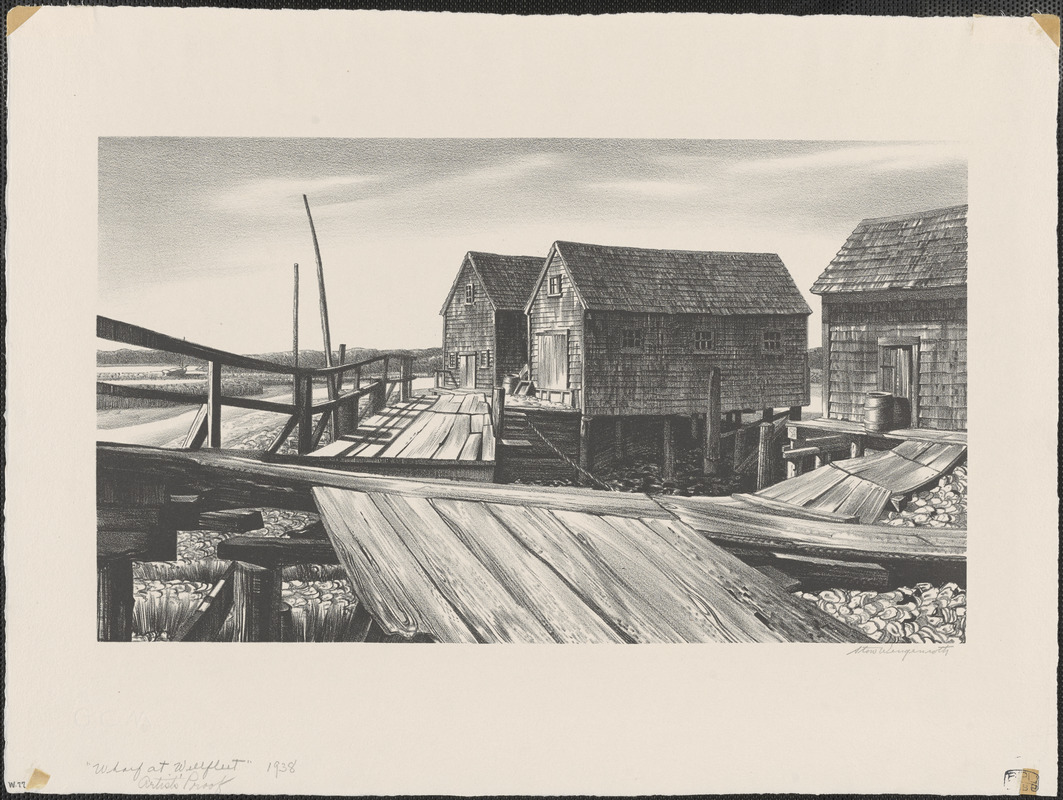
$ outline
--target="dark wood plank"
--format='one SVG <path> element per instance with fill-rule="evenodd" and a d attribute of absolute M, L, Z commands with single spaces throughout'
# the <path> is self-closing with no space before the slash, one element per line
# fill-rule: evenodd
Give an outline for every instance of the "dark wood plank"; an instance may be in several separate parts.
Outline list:
<path fill-rule="evenodd" d="M 432 635 L 437 641 L 475 643 L 477 638 L 435 587 L 422 568 L 368 495 L 363 492 L 316 486 L 313 493 L 330 539 L 351 580 L 354 592 L 386 632 L 409 638 L 419 633 Z"/>
<path fill-rule="evenodd" d="M 473 433 L 469 435 L 458 456 L 459 460 L 467 461 L 472 460 L 480 460 L 482 452 L 483 433 Z"/>
<path fill-rule="evenodd" d="M 448 521 L 457 536 L 503 585 L 518 602 L 530 611 L 559 643 L 588 643 L 623 642 L 622 638 L 599 616 L 551 569 L 517 541 L 503 524 L 480 503 L 437 499 L 430 501 L 436 510 Z"/>
<path fill-rule="evenodd" d="M 257 509 L 233 509 L 227 510 L 206 511 L 199 515 L 199 528 L 223 532 L 245 532 L 251 530 L 255 530 L 265 527 L 261 512 Z"/>
<path fill-rule="evenodd" d="M 283 538 L 255 536 L 236 536 L 219 543 L 217 549 L 218 558 L 245 562 L 269 568 L 305 564 L 339 564 L 340 562 L 330 540 L 313 537 L 289 539 Z"/>

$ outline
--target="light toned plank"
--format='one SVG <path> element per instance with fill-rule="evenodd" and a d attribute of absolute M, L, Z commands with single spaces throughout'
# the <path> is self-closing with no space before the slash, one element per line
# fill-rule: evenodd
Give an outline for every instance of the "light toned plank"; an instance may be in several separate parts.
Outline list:
<path fill-rule="evenodd" d="M 445 439 L 432 457 L 441 460 L 457 460 L 469 437 L 472 417 L 465 414 L 454 415 L 452 425 Z"/>
<path fill-rule="evenodd" d="M 394 457 L 410 444 L 433 420 L 438 420 L 440 416 L 434 413 L 426 412 L 416 418 L 379 453 L 383 457 Z"/>
<path fill-rule="evenodd" d="M 305 455 L 314 457 L 341 457 L 347 452 L 357 447 L 357 444 L 344 439 L 340 439 Z"/>
<path fill-rule="evenodd" d="M 473 433 L 482 433 L 486 419 L 488 419 L 484 414 L 475 414 L 470 416 L 470 431 Z"/>
<path fill-rule="evenodd" d="M 372 494 L 371 499 L 395 530 L 444 597 L 449 601 L 480 640 L 487 643 L 508 642 L 551 643 L 555 640 L 526 608 L 522 607 L 498 580 L 455 535 L 452 529 L 426 499 Z"/>
<path fill-rule="evenodd" d="M 594 548 L 584 546 L 579 538 L 546 510 L 488 503 L 488 508 L 525 547 L 558 572 L 571 588 L 628 639 L 636 643 L 683 642 L 683 638 L 645 598 L 642 593 L 627 583 L 623 574 L 614 570 L 596 554 Z"/>
<path fill-rule="evenodd" d="M 559 578 L 557 574 L 514 539 L 505 526 L 481 504 L 448 500 L 432 500 L 432 505 L 448 521 L 458 537 L 503 585 L 518 602 L 530 611 L 559 643 L 584 643 L 623 642 L 622 638 Z"/>
<path fill-rule="evenodd" d="M 741 612 L 747 616 L 742 618 L 742 628 L 761 642 L 760 626 L 764 626 L 787 642 L 841 642 L 864 641 L 865 637 L 840 621 L 784 591 L 773 581 L 677 521 L 650 519 L 643 523 L 675 552 L 680 555 L 688 566 L 691 582 L 701 576 L 707 591 L 715 591 L 714 597 L 725 599 L 735 598 Z"/>
<path fill-rule="evenodd" d="M 485 424 L 482 439 L 482 445 L 481 460 L 486 461 L 495 461 L 496 441 L 493 428 L 490 424 Z"/>
<path fill-rule="evenodd" d="M 843 515 L 816 509 L 809 506 L 802 506 L 776 500 L 754 494 L 734 494 L 733 497 L 752 508 L 758 508 L 770 513 L 774 513 L 786 516 L 815 521 L 825 521 L 839 523 L 851 523 L 857 521 L 857 517 L 852 515 Z"/>
<path fill-rule="evenodd" d="M 844 480 L 806 505 L 806 508 L 826 511 L 827 512 L 836 513 L 841 505 L 851 494 L 865 483 L 862 479 L 854 476 L 847 475 Z"/>
<path fill-rule="evenodd" d="M 459 460 L 478 460 L 481 454 L 482 438 L 482 433 L 474 433 L 469 435 L 459 454 Z"/>
<path fill-rule="evenodd" d="M 393 453 L 394 457 L 411 459 L 418 458 L 431 458 L 447 436 L 456 418 L 454 415 L 435 414 L 406 447 Z"/>
<path fill-rule="evenodd" d="M 465 414 L 471 414 L 480 396 L 478 395 L 470 393 L 463 398 L 458 409 L 458 413 Z"/>
<path fill-rule="evenodd" d="M 313 492 L 326 530 L 336 552 L 349 575 L 354 593 L 386 632 L 406 637 L 419 633 L 429 634 L 441 642 L 475 642 L 476 638 L 434 586 L 392 527 L 365 493 L 316 486 Z"/>
<path fill-rule="evenodd" d="M 626 537 L 621 535 L 602 517 L 578 512 L 543 509 L 577 540 L 583 550 L 617 576 L 643 599 L 643 603 L 651 608 L 656 620 L 656 630 L 662 635 L 681 642 L 703 642 L 720 641 L 712 631 L 707 629 L 696 607 L 691 604 L 684 591 L 674 583 L 671 576 L 661 571 L 635 548 Z"/>

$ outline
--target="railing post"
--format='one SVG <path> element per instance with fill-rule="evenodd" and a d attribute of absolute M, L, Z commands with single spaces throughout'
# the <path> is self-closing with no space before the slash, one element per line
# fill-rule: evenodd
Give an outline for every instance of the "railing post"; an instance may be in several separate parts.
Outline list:
<path fill-rule="evenodd" d="M 387 406 L 389 397 L 388 383 L 390 364 L 390 355 L 385 355 L 383 360 L 381 380 L 382 390 L 382 406 Z"/>
<path fill-rule="evenodd" d="M 761 422 L 759 426 L 758 461 L 758 467 L 756 488 L 760 490 L 771 484 L 772 466 L 771 451 L 774 426 L 771 422 Z"/>
<path fill-rule="evenodd" d="M 215 448 L 220 448 L 222 443 L 221 420 L 221 388 L 222 384 L 221 377 L 221 362 L 212 359 L 208 364 L 207 433 L 208 447 Z"/>
<path fill-rule="evenodd" d="M 492 424 L 494 428 L 496 437 L 500 439 L 504 437 L 505 419 L 505 388 L 500 386 L 493 389 L 492 408 Z"/>
<path fill-rule="evenodd" d="M 705 475 L 714 475 L 718 472 L 720 461 L 721 407 L 721 373 L 719 367 L 712 367 L 710 371 L 709 394 L 706 414 L 704 459 L 703 470 Z"/>
<path fill-rule="evenodd" d="M 412 386 L 413 360 L 412 356 L 403 356 L 401 363 L 401 378 L 399 400 L 403 402 L 410 400 L 412 392 Z"/>
<path fill-rule="evenodd" d="M 297 403 L 299 418 L 297 452 L 302 455 L 312 450 L 312 442 L 313 428 L 312 421 L 313 387 L 311 375 L 307 375 L 301 379 L 300 396 Z"/>

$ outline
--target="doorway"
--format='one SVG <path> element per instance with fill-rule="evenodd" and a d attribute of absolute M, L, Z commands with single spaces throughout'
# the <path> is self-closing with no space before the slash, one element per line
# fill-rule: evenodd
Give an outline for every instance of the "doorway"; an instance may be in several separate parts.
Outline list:
<path fill-rule="evenodd" d="M 460 388 L 476 388 L 476 355 L 474 354 L 460 356 L 461 365 L 460 374 Z"/>
<path fill-rule="evenodd" d="M 917 427 L 918 391 L 918 339 L 880 339 L 879 380 L 879 390 L 890 393 L 894 398 L 893 428 L 910 428 Z"/>
<path fill-rule="evenodd" d="M 568 333 L 545 333 L 540 335 L 539 345 L 540 349 L 539 372 L 537 383 L 539 387 L 544 389 L 563 390 L 568 389 Z"/>

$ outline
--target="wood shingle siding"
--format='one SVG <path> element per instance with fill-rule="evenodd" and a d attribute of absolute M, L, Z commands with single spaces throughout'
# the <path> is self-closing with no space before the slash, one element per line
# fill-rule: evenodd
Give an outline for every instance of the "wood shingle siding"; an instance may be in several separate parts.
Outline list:
<path fill-rule="evenodd" d="M 811 291 L 822 295 L 825 324 L 824 342 L 826 371 L 824 393 L 828 417 L 860 423 L 864 421 L 864 403 L 867 392 L 889 390 L 885 378 L 901 367 L 892 366 L 883 373 L 884 347 L 899 346 L 910 350 L 915 381 L 913 427 L 960 431 L 967 428 L 967 380 L 966 205 L 905 216 L 862 221 Z"/>
<path fill-rule="evenodd" d="M 444 363 L 459 384 L 461 379 L 461 357 L 476 354 L 476 388 L 487 390 L 500 384 L 504 375 L 517 373 L 527 361 L 527 327 L 523 307 L 542 266 L 543 259 L 529 256 L 509 256 L 471 251 L 464 259 L 441 311 L 444 318 Z M 472 303 L 466 302 L 470 284 Z M 459 357 L 458 366 L 453 365 L 453 354 Z"/>
<path fill-rule="evenodd" d="M 544 344 L 557 347 L 556 333 L 567 333 L 567 389 L 576 390 L 577 404 L 587 416 L 706 414 L 711 367 L 722 369 L 722 402 L 724 411 L 805 405 L 809 402 L 806 361 L 808 307 L 779 257 L 773 254 L 726 253 L 637 249 L 555 242 L 528 305 L 530 362 L 534 384 L 542 391 L 557 371 L 552 349 L 544 359 Z M 561 276 L 561 296 L 550 292 Z"/>

